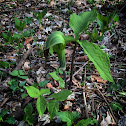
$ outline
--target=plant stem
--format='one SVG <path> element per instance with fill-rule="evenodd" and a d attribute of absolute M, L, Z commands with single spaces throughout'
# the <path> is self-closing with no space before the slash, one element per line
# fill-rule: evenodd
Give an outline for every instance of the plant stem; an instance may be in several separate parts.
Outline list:
<path fill-rule="evenodd" d="M 72 56 L 71 67 L 70 80 L 68 89 L 70 90 L 71 88 L 72 82 L 73 70 L 73 65 L 75 52 L 77 45 L 77 43 L 75 43 L 75 44 Z"/>

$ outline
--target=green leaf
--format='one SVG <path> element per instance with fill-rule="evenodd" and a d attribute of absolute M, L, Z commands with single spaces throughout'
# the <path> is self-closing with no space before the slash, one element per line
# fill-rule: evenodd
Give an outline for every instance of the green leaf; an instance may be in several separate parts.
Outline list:
<path fill-rule="evenodd" d="M 26 79 L 29 77 L 27 76 L 22 76 L 18 75 L 19 78 Z"/>
<path fill-rule="evenodd" d="M 33 108 L 31 103 L 29 103 L 24 109 L 24 113 L 25 111 L 26 115 L 31 116 L 33 112 Z"/>
<path fill-rule="evenodd" d="M 10 110 L 3 109 L 0 113 L 0 120 L 1 122 L 2 118 L 5 114 L 8 114 L 6 113 Z"/>
<path fill-rule="evenodd" d="M 52 118 L 55 117 L 57 112 L 59 111 L 59 105 L 57 100 L 53 100 L 49 101 L 49 102 L 47 106 L 48 112 L 49 110 L 50 119 L 54 119 Z"/>
<path fill-rule="evenodd" d="M 33 86 L 25 86 L 26 89 L 28 94 L 29 94 L 30 97 L 34 98 L 35 97 L 39 97 L 40 96 L 40 92 L 39 89 L 38 89 Z"/>
<path fill-rule="evenodd" d="M 113 21 L 118 22 L 119 21 L 119 17 L 117 13 L 114 17 Z"/>
<path fill-rule="evenodd" d="M 75 42 L 76 40 L 76 39 L 72 37 L 74 36 L 67 36 L 63 35 L 63 37 L 65 41 L 66 44 L 71 42 Z"/>
<path fill-rule="evenodd" d="M 41 13 L 37 12 L 36 11 L 36 15 L 35 13 L 37 20 L 38 18 L 39 24 L 41 22 L 42 18 L 46 15 L 47 11 L 47 9 L 44 9 Z"/>
<path fill-rule="evenodd" d="M 15 22 L 15 26 L 19 31 L 23 31 L 26 26 L 26 21 L 22 22 L 16 17 L 14 18 Z"/>
<path fill-rule="evenodd" d="M 60 77 L 59 78 L 58 82 L 60 87 L 60 88 L 64 88 L 65 87 L 65 83 L 63 79 Z"/>
<path fill-rule="evenodd" d="M 111 82 L 114 82 L 112 77 L 110 73 L 110 61 L 106 53 L 104 52 L 96 45 L 87 41 L 82 41 L 84 42 L 79 42 L 79 43 L 83 49 L 86 54 L 87 54 L 89 58 L 94 64 L 102 79 L 103 78 L 105 80 L 107 80 Z"/>
<path fill-rule="evenodd" d="M 21 95 L 22 99 L 26 98 L 28 95 L 29 94 L 25 94 L 25 93 Z"/>
<path fill-rule="evenodd" d="M 30 35 L 30 31 L 29 30 L 24 32 L 23 31 L 22 35 L 23 39 L 25 37 L 29 37 Z"/>
<path fill-rule="evenodd" d="M 50 94 L 51 93 L 49 89 L 41 89 L 40 91 L 40 95 L 46 94 Z"/>
<path fill-rule="evenodd" d="M 71 126 L 73 122 L 73 120 L 74 118 L 72 113 L 68 111 L 61 111 L 63 112 L 59 112 L 55 115 L 59 116 L 59 117 L 63 122 L 67 122 L 67 126 Z"/>
<path fill-rule="evenodd" d="M 39 84 L 40 87 L 45 87 L 47 83 L 49 83 L 50 80 L 44 80 L 46 81 L 41 81 Z"/>
<path fill-rule="evenodd" d="M 21 75 L 25 75 L 26 74 L 22 71 L 24 70 L 18 70 L 20 76 Z"/>
<path fill-rule="evenodd" d="M 79 113 L 75 111 L 72 113 L 74 118 L 73 120 L 75 121 L 80 118 L 81 118 L 81 117 L 80 113 Z"/>
<path fill-rule="evenodd" d="M 62 101 L 66 100 L 69 95 L 73 93 L 66 89 L 58 93 L 55 93 L 50 96 L 52 98 L 54 98 L 58 101 Z"/>
<path fill-rule="evenodd" d="M 116 102 L 113 102 L 109 105 L 111 105 L 112 110 L 119 111 L 117 110 L 122 110 L 123 108 L 120 103 Z"/>
<path fill-rule="evenodd" d="M 19 74 L 17 70 L 14 70 L 9 74 L 13 76 L 18 76 Z"/>
<path fill-rule="evenodd" d="M 59 80 L 59 76 L 57 76 L 56 71 L 50 73 L 48 74 L 52 76 L 51 77 L 55 80 Z"/>
<path fill-rule="evenodd" d="M 73 30 L 75 35 L 75 39 L 79 39 L 79 37 L 80 33 L 87 29 L 88 25 L 92 22 L 96 20 L 97 15 L 96 10 L 94 10 L 90 11 L 84 12 L 78 15 L 75 14 L 77 13 L 73 13 L 70 17 L 69 24 L 70 28 L 71 26 Z"/>
<path fill-rule="evenodd" d="M 25 86 L 26 81 L 23 81 L 19 83 L 20 88 L 21 87 Z"/>
<path fill-rule="evenodd" d="M 65 45 L 65 41 L 63 37 L 63 33 L 59 31 L 57 31 L 53 32 L 47 39 L 46 44 L 46 49 L 50 49 L 48 48 L 55 46 L 53 45 L 62 44 L 63 47 Z M 64 47 L 63 48 L 64 50 Z"/>
<path fill-rule="evenodd" d="M 16 121 L 14 117 L 10 116 L 8 116 L 5 121 L 6 122 L 10 124 L 14 124 Z"/>
<path fill-rule="evenodd" d="M 76 125 L 77 126 L 88 126 L 89 124 L 93 125 L 98 122 L 96 121 L 98 120 L 89 118 L 87 119 L 83 119 L 79 121 Z"/>
<path fill-rule="evenodd" d="M 65 41 L 63 37 L 63 33 L 59 31 L 56 31 L 52 33 L 47 39 L 46 45 L 46 49 L 50 49 L 51 54 L 53 54 L 53 51 L 57 53 L 58 55 L 59 60 L 60 64 L 60 66 L 64 71 L 66 69 L 66 65 L 65 50 Z"/>
<path fill-rule="evenodd" d="M 42 119 L 42 116 L 44 112 L 45 112 L 47 103 L 46 102 L 45 98 L 42 96 L 40 96 L 37 100 L 36 107 L 39 114 Z"/>
<path fill-rule="evenodd" d="M 108 29 L 108 25 L 112 20 L 115 15 L 115 11 L 113 11 L 113 12 L 108 15 L 109 16 L 104 16 L 98 13 L 97 14 L 98 19 L 97 20 L 98 23 L 102 32 L 104 33 L 106 31 L 110 29 L 109 27 Z"/>
<path fill-rule="evenodd" d="M 124 92 L 119 92 L 119 94 L 126 97 L 126 92 L 122 91 Z"/>

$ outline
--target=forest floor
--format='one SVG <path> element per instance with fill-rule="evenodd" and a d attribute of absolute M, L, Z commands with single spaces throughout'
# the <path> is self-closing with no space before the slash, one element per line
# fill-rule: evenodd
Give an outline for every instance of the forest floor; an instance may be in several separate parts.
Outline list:
<path fill-rule="evenodd" d="M 73 122 L 72 125 L 77 125 L 78 122 L 83 119 L 95 119 L 97 123 L 91 124 L 93 125 L 110 126 L 108 125 L 117 126 L 115 125 L 126 126 L 126 12 L 126 2 L 110 0 L 111 1 L 101 1 L 93 2 L 93 0 L 84 1 L 79 0 L 68 2 L 64 0 L 55 1 L 53 0 L 44 1 L 40 0 L 37 1 L 33 0 L 17 0 L 19 1 L 11 0 L 6 1 L 4 0 L 0 0 L 0 126 L 12 125 L 13 126 L 27 126 L 31 125 L 36 126 L 57 126 L 66 125 L 66 121 L 62 122 L 57 116 L 50 121 L 49 113 L 46 109 L 41 119 L 38 114 L 36 107 L 36 102 L 37 98 L 31 98 L 27 93 L 25 86 L 34 86 L 40 89 L 50 89 L 51 93 L 56 93 L 61 91 L 58 81 L 52 79 L 49 75 L 50 72 L 57 71 L 60 75 L 60 77 L 64 79 L 63 72 L 59 67 L 57 54 L 48 56 L 46 65 L 45 66 L 44 46 L 49 35 L 55 31 L 61 31 L 65 35 L 74 35 L 72 30 L 69 26 L 69 20 L 72 13 L 80 14 L 81 12 L 90 11 L 94 7 L 96 7 L 98 12 L 103 15 L 107 15 L 112 11 L 116 10 L 119 17 L 119 22 L 116 22 L 116 26 L 104 33 L 104 38 L 101 42 L 97 41 L 95 44 L 100 44 L 101 49 L 107 53 L 110 59 L 111 70 L 111 74 L 115 82 L 115 84 L 102 79 L 96 70 L 93 64 L 84 53 L 81 46 L 77 45 L 74 58 L 73 67 L 72 85 L 70 91 L 73 93 L 64 101 L 59 102 L 59 111 L 68 111 L 72 112 L 75 111 L 81 114 L 80 118 Z M 66 61 L 66 83 L 69 88 L 72 56 L 74 48 L 74 43 L 67 44 L 65 49 Z M 26 20 L 26 27 L 23 31 L 18 31 L 15 27 L 15 17 L 21 20 Z M 26 79 L 11 75 L 9 74 L 14 70 L 22 70 L 28 78 Z M 47 12 L 40 22 L 35 18 L 38 18 L 36 14 L 41 12 L 47 7 Z M 26 111 L 26 106 L 31 103 L 33 110 L 29 119 Z M 13 42 L 11 37 L 16 34 L 23 36 L 19 42 Z M 80 35 L 83 40 L 90 40 L 88 35 L 85 32 Z M 91 125 L 90 122 L 86 122 L 81 126 Z M 92 25 L 89 25 L 91 32 L 93 28 Z M 43 96 L 48 99 L 48 95 Z"/>

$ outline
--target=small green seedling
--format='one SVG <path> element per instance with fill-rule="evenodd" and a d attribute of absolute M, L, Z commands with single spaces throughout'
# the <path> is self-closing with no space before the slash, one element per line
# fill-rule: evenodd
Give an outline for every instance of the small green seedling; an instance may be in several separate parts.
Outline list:
<path fill-rule="evenodd" d="M 67 126 L 71 126 L 74 122 L 75 121 L 81 117 L 81 115 L 77 112 L 63 111 L 59 112 L 55 115 L 60 116 L 58 117 L 62 120 L 60 121 L 67 122 Z"/>
<path fill-rule="evenodd" d="M 41 95 L 46 94 L 50 94 L 50 90 L 48 89 L 42 89 L 40 90 L 33 86 L 25 86 L 26 89 L 29 96 L 33 98 L 37 98 L 35 97 L 39 98 L 37 100 L 36 107 L 39 114 L 42 119 L 42 116 L 46 109 L 46 107 L 48 111 L 50 116 L 50 119 L 54 119 L 52 118 L 55 117 L 57 112 L 59 111 L 59 106 L 58 101 L 62 101 L 66 100 L 66 98 L 73 92 L 71 92 L 68 90 L 64 90 L 58 93 L 57 93 L 50 95 L 50 98 L 54 98 L 54 99 L 49 101 L 47 105 L 46 99 Z"/>

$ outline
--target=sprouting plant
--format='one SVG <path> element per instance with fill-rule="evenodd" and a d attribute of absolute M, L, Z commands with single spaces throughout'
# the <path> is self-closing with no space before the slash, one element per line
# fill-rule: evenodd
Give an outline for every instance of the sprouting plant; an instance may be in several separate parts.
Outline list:
<path fill-rule="evenodd" d="M 115 12 L 114 12 L 110 14 L 106 17 L 99 14 L 96 10 L 93 10 L 91 11 L 84 12 L 78 15 L 77 16 L 74 12 L 70 17 L 69 24 L 70 27 L 72 27 L 75 37 L 75 38 L 72 36 L 67 36 L 63 35 L 63 33 L 59 31 L 56 31 L 54 32 L 47 38 L 46 45 L 45 49 L 49 49 L 49 53 L 53 55 L 54 55 L 53 52 L 55 52 L 57 53 L 60 64 L 61 69 L 64 71 L 66 70 L 66 65 L 65 50 L 65 46 L 66 44 L 71 42 L 75 42 L 75 46 L 74 50 L 76 50 L 76 45 L 79 44 L 83 49 L 85 54 L 87 54 L 89 58 L 94 64 L 102 79 L 107 80 L 114 83 L 113 79 L 110 73 L 110 62 L 108 57 L 106 53 L 101 50 L 98 46 L 86 40 L 79 40 L 80 36 L 80 34 L 88 29 L 88 25 L 92 22 L 97 21 L 100 27 L 101 32 L 103 33 L 102 36 L 103 37 L 105 31 L 109 30 L 110 29 L 109 24 L 112 20 L 114 16 Z M 93 37 L 95 40 L 99 39 L 98 34 L 96 29 L 95 27 L 92 34 L 91 35 L 93 41 Z M 95 36 L 94 34 L 96 34 L 96 38 Z M 69 89 L 71 86 L 70 84 Z M 72 82 L 71 79 L 70 82 Z M 73 67 L 72 64 L 71 66 Z"/>
<path fill-rule="evenodd" d="M 47 102 L 44 96 L 42 95 L 46 94 L 50 94 L 50 90 L 48 89 L 43 89 L 39 90 L 39 89 L 33 86 L 25 86 L 26 89 L 29 96 L 33 98 L 37 98 L 36 107 L 39 114 L 42 119 L 43 112 L 44 113 L 46 111 L 46 107 L 48 111 L 50 116 L 50 119 L 54 119 L 52 118 L 55 117 L 57 112 L 59 111 L 59 106 L 58 101 L 62 101 L 66 100 L 66 98 L 73 92 L 71 92 L 68 90 L 67 89 L 62 91 L 58 93 L 55 93 L 49 96 L 49 98 L 54 98 L 51 100 L 47 103 Z"/>
<path fill-rule="evenodd" d="M 35 16 L 39 22 L 40 23 L 41 23 L 42 19 L 46 14 L 47 13 L 47 9 L 44 9 L 41 13 L 37 12 L 36 11 Z"/>
<path fill-rule="evenodd" d="M 22 82 L 18 81 L 21 79 L 25 79 L 24 80 L 28 78 L 23 71 L 24 70 L 15 70 L 10 73 L 9 74 L 14 77 L 18 77 L 17 78 L 13 78 L 9 81 L 11 82 L 8 82 L 10 89 L 14 90 L 12 91 L 13 95 L 16 90 L 20 90 L 22 92 L 25 90 L 23 89 L 25 85 L 26 81 L 20 81 Z"/>

